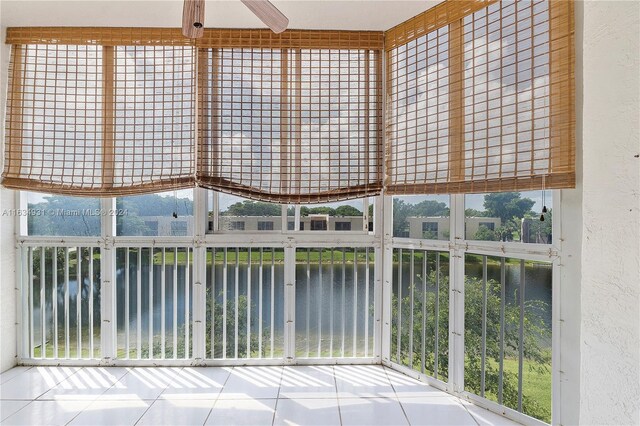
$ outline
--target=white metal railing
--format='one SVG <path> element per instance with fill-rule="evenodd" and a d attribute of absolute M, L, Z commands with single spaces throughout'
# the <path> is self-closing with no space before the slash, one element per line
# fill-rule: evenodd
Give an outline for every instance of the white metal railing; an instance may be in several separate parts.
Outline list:
<path fill-rule="evenodd" d="M 193 262 L 192 249 L 188 247 L 166 247 L 116 247 L 115 325 L 116 335 L 116 359 L 190 359 L 192 352 L 191 332 L 192 324 L 192 272 Z"/>
<path fill-rule="evenodd" d="M 439 380 L 446 382 L 448 377 L 449 295 L 449 253 L 445 252 L 397 248 L 393 253 L 393 282 L 392 315 L 391 354 L 393 362 Z"/>
<path fill-rule="evenodd" d="M 382 362 L 521 422 L 536 423 L 530 414 L 548 421 L 548 417 L 534 414 L 528 403 L 530 354 L 527 313 L 533 308 L 527 296 L 532 285 L 525 281 L 531 265 L 543 265 L 549 272 L 548 281 L 557 279 L 561 246 L 464 240 L 464 195 L 451 196 L 450 241 L 393 238 L 392 233 L 392 200 L 387 196 L 375 203 L 376 233 L 305 232 L 205 234 L 206 213 L 203 192 L 196 190 L 195 235 L 186 237 L 115 237 L 115 219 L 101 221 L 101 237 L 66 237 L 20 236 L 17 241 L 20 260 L 20 362 L 25 363 L 101 363 L 109 365 L 201 364 L 210 365 L 273 363 Z M 511 299 L 505 280 L 491 274 L 491 268 L 499 271 L 503 262 L 505 270 L 525 267 L 523 290 Z M 499 303 L 497 328 L 504 336 L 505 353 L 494 355 L 491 348 L 495 301 L 505 303 L 505 321 L 501 324 Z M 554 316 L 546 321 L 545 328 L 558 327 L 557 292 L 553 293 Z M 548 352 L 537 356 L 549 366 L 551 336 L 545 336 Z M 478 364 L 470 365 L 469 353 L 477 342 Z M 554 387 L 559 379 L 558 362 L 553 362 Z M 476 277 L 471 278 L 470 257 L 475 257 Z M 512 310 L 518 321 L 510 326 L 508 310 Z M 553 235 L 561 235 L 558 222 L 554 222 Z M 505 297 L 491 293 L 504 286 Z M 112 205 L 114 200 L 102 200 L 103 208 Z M 23 218 L 20 232 L 27 233 Z M 558 333 L 552 334 L 555 348 Z M 554 214 L 561 208 L 555 203 Z"/>
<path fill-rule="evenodd" d="M 101 300 L 100 287 L 100 248 L 83 246 L 71 247 L 26 246 L 21 249 L 23 283 L 22 306 L 26 308 L 23 325 L 23 351 L 32 359 L 101 359 L 100 336 L 101 332 L 100 307 Z"/>
<path fill-rule="evenodd" d="M 219 248 L 211 247 L 206 249 L 206 296 L 205 355 L 206 359 L 275 358 L 284 358 L 284 248 L 247 247 Z"/>
<path fill-rule="evenodd" d="M 296 356 L 300 358 L 374 358 L 374 317 L 375 305 L 374 300 L 375 250 L 371 248 L 346 248 L 297 248 L 296 256 Z"/>
<path fill-rule="evenodd" d="M 552 301 L 551 288 L 552 266 L 550 262 L 544 262 L 467 253 L 465 257 L 465 391 L 550 423 L 551 417 L 551 319 Z"/>

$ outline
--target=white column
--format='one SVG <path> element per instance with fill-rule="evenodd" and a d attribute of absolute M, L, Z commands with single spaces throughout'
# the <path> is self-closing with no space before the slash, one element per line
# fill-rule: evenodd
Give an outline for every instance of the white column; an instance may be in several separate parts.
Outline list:
<path fill-rule="evenodd" d="M 101 253 L 100 260 L 101 294 L 100 308 L 101 316 L 101 345 L 102 363 L 109 364 L 116 356 L 116 307 L 115 249 L 113 245 L 116 234 L 116 205 L 115 198 L 100 198 L 101 214 L 101 242 L 100 249 Z"/>
<path fill-rule="evenodd" d="M 579 354 L 572 352 L 572 362 L 580 365 L 580 418 L 563 418 L 561 423 L 578 422 L 582 424 L 638 424 L 640 420 L 640 160 L 640 99 L 640 7 L 637 1 L 577 1 L 577 41 L 582 67 L 577 88 L 583 90 L 581 101 L 581 133 L 582 173 L 582 240 L 580 298 L 574 293 L 572 300 L 580 305 L 580 319 Z M 571 221 L 580 221 L 576 211 Z M 567 239 L 580 238 L 570 234 Z"/>
<path fill-rule="evenodd" d="M 465 253 L 462 247 L 465 237 L 465 217 L 464 194 L 450 196 L 450 225 L 449 300 L 449 368 L 447 391 L 456 393 L 464 391 L 464 257 Z"/>
<path fill-rule="evenodd" d="M 206 248 L 203 243 L 207 226 L 208 216 L 207 199 L 207 190 L 197 187 L 194 191 L 194 237 L 193 260 L 193 309 L 192 314 L 193 352 L 192 356 L 196 364 L 200 364 L 205 357 L 206 303 Z"/>

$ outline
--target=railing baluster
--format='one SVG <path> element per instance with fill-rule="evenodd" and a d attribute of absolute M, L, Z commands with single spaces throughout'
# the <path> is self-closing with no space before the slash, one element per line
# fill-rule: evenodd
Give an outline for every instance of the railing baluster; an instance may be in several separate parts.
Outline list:
<path fill-rule="evenodd" d="M 185 250 L 186 263 L 185 264 L 185 274 L 184 289 L 185 293 L 184 297 L 185 315 L 184 319 L 185 323 L 185 339 L 184 358 L 187 359 L 190 357 L 190 298 L 191 284 L 190 280 L 191 276 L 190 272 L 191 250 L 188 246 Z"/>
<path fill-rule="evenodd" d="M 172 316 L 173 322 L 172 326 L 173 346 L 173 359 L 177 359 L 178 347 L 178 311 L 177 313 L 178 304 L 178 251 L 177 247 L 174 247 L 173 268 L 173 300 L 172 298 L 173 303 Z"/>
<path fill-rule="evenodd" d="M 317 334 L 318 338 L 318 343 L 317 356 L 320 357 L 322 356 L 322 308 L 323 296 L 322 292 L 323 284 L 322 272 L 323 262 L 323 250 L 321 247 L 319 250 L 318 273 L 318 297 L 317 301 L 318 311 L 318 330 Z"/>
<path fill-rule="evenodd" d="M 77 261 L 77 294 L 76 301 L 77 333 L 77 358 L 82 358 L 82 291 L 82 286 L 83 282 L 82 277 L 82 270 L 81 266 L 82 260 L 82 247 L 77 247 L 76 255 Z"/>
<path fill-rule="evenodd" d="M 484 397 L 485 395 L 486 365 L 486 337 L 487 339 L 486 331 L 487 309 L 487 256 L 484 254 L 482 265 L 482 307 L 481 330 L 481 377 L 480 396 Z"/>
<path fill-rule="evenodd" d="M 437 380 L 438 376 L 439 364 L 439 312 L 440 280 L 440 252 L 436 252 L 436 258 L 435 275 L 436 280 L 435 301 L 434 328 L 435 332 L 434 341 L 434 376 Z"/>
<path fill-rule="evenodd" d="M 402 318 L 402 250 L 401 248 L 397 250 L 398 256 L 398 280 L 397 289 L 398 293 L 397 300 L 397 347 L 396 362 L 401 364 L 401 334 L 402 326 L 401 322 Z"/>
<path fill-rule="evenodd" d="M 305 357 L 309 358 L 310 350 L 310 289 L 310 281 L 311 277 L 310 270 L 310 248 L 307 248 L 307 257 L 306 280 L 306 308 L 305 312 L 306 318 L 306 348 Z"/>
<path fill-rule="evenodd" d="M 523 412 L 523 373 L 524 351 L 524 326 L 525 304 L 525 262 L 522 258 L 520 261 L 520 278 L 519 301 L 519 353 L 518 376 L 518 411 Z"/>
<path fill-rule="evenodd" d="M 276 249 L 272 248 L 272 253 L 271 276 L 271 286 L 270 315 L 270 357 L 273 358 L 274 357 L 275 343 L 275 315 L 274 311 L 275 301 L 275 250 Z"/>
<path fill-rule="evenodd" d="M 248 248 L 248 254 L 247 277 L 247 325 L 246 350 L 246 358 L 251 358 L 251 321 L 251 289 L 252 285 L 251 276 L 251 248 Z"/>
<path fill-rule="evenodd" d="M 506 275 L 505 258 L 501 258 L 501 288 L 500 311 L 500 323 L 499 362 L 499 373 L 498 378 L 499 382 L 498 387 L 498 403 L 502 405 L 503 401 L 503 385 L 504 363 L 505 326 L 505 307 L 506 285 Z"/>
<path fill-rule="evenodd" d="M 239 288 L 239 249 L 240 248 L 236 247 L 235 252 L 235 259 L 234 282 L 234 344 L 234 359 L 238 359 L 239 341 Z"/>
<path fill-rule="evenodd" d="M 149 299 L 148 320 L 148 358 L 153 360 L 154 356 L 153 350 L 154 342 L 154 272 L 154 248 L 150 246 L 149 251 L 149 259 L 148 282 Z"/>
<path fill-rule="evenodd" d="M 259 268 L 259 289 L 258 287 L 259 295 L 259 306 L 258 319 L 259 317 L 258 326 L 258 358 L 262 358 L 262 353 L 263 335 L 262 337 L 263 329 L 263 271 L 264 251 L 262 247 L 260 247 Z"/>
<path fill-rule="evenodd" d="M 329 356 L 333 358 L 333 351 L 334 347 L 333 343 L 334 339 L 334 315 L 335 317 L 334 308 L 334 286 L 335 282 L 334 265 L 334 249 L 332 246 L 331 250 L 330 261 L 330 282 L 329 313 L 329 317 L 330 325 L 329 323 L 330 333 Z"/>
<path fill-rule="evenodd" d="M 352 351 L 353 357 L 357 357 L 357 326 L 358 304 L 358 275 L 357 271 L 358 261 L 358 255 L 357 248 L 354 248 L 353 273 L 354 274 L 353 279 L 353 326 L 352 347 Z"/>
<path fill-rule="evenodd" d="M 210 316 L 211 325 L 210 346 L 210 355 L 212 359 L 215 358 L 215 316 L 215 301 L 216 297 L 215 286 L 215 259 L 216 257 L 215 248 L 211 248 L 211 256 L 212 260 L 211 267 L 211 280 L 210 278 L 211 285 Z"/>
<path fill-rule="evenodd" d="M 341 304 L 341 357 L 345 357 L 346 318 L 346 256 L 346 252 L 343 248 L 341 251 L 342 255 L 342 271 Z"/>
<path fill-rule="evenodd" d="M 137 308 L 136 317 L 136 345 L 137 359 L 141 359 L 142 349 L 141 345 L 142 341 L 142 320 L 142 293 L 141 282 L 142 264 L 141 266 L 142 258 L 142 249 L 140 246 L 137 250 L 136 279 L 136 310 Z"/>
<path fill-rule="evenodd" d="M 163 246 L 162 250 L 161 261 L 161 319 L 161 358 L 164 359 L 166 358 L 166 296 L 166 250 Z"/>
<path fill-rule="evenodd" d="M 364 316 L 364 358 L 368 357 L 369 349 L 369 306 L 370 291 L 369 287 L 370 283 L 370 264 L 369 259 L 370 253 L 370 249 L 367 247 L 365 250 L 365 254 L 366 258 L 365 263 L 365 293 Z"/>
<path fill-rule="evenodd" d="M 420 371 L 424 374 L 425 373 L 426 359 L 426 339 L 427 317 L 428 310 L 427 309 L 427 304 L 428 300 L 427 295 L 427 263 L 428 251 L 424 250 L 426 251 L 422 251 L 422 312 L 422 322 L 421 345 L 421 367 Z M 438 254 L 436 251 L 436 255 Z M 437 338 L 437 334 L 435 337 Z M 436 296 L 437 299 L 437 293 Z"/>
<path fill-rule="evenodd" d="M 34 248 L 28 248 L 28 260 L 29 264 L 28 269 L 28 284 L 27 282 L 28 290 L 27 288 L 29 298 L 28 303 L 29 309 L 27 310 L 29 329 L 29 349 L 30 357 L 34 358 L 35 345 L 34 326 L 34 314 L 33 312 L 35 307 L 34 304 L 34 259 Z"/>
<path fill-rule="evenodd" d="M 69 263 L 70 257 L 69 252 L 69 248 L 65 246 L 65 267 L 64 278 L 65 282 L 64 293 L 64 312 L 65 334 L 65 358 L 69 359 L 70 355 L 70 303 L 69 284 L 70 278 Z"/>
<path fill-rule="evenodd" d="M 94 296 L 94 280 L 93 251 L 93 247 L 89 247 L 89 261 L 88 270 L 89 278 L 88 276 L 89 284 L 89 347 L 89 357 L 93 359 L 95 357 L 94 352 L 94 314 L 93 310 Z"/>
<path fill-rule="evenodd" d="M 228 276 L 227 278 L 228 270 L 228 252 L 225 246 L 223 253 L 223 298 L 222 302 L 223 306 L 223 316 L 222 320 L 223 334 L 222 338 L 223 342 L 223 351 L 222 358 L 226 360 L 227 354 L 227 300 L 228 296 L 227 292 Z"/>
<path fill-rule="evenodd" d="M 407 365 L 411 368 L 413 368 L 413 347 L 414 313 L 414 302 L 415 296 L 414 292 L 415 286 L 415 273 L 414 264 L 415 262 L 414 257 L 415 251 L 412 249 L 410 252 L 410 264 L 409 295 L 410 299 L 409 332 L 408 364 Z"/>
<path fill-rule="evenodd" d="M 46 255 L 44 246 L 42 246 L 40 252 L 40 309 L 41 331 L 41 345 L 40 358 L 46 358 L 46 296 L 45 273 L 45 259 Z"/>
<path fill-rule="evenodd" d="M 124 358 L 129 360 L 130 344 L 129 316 L 130 314 L 130 250 L 128 246 L 125 251 L 125 293 L 125 310 L 124 314 L 125 338 L 125 351 Z"/>
<path fill-rule="evenodd" d="M 58 334 L 59 336 L 58 327 L 58 295 L 57 290 L 58 286 L 57 267 L 57 247 L 53 247 L 52 264 L 52 295 L 53 337 L 53 358 L 59 358 L 58 349 Z"/>

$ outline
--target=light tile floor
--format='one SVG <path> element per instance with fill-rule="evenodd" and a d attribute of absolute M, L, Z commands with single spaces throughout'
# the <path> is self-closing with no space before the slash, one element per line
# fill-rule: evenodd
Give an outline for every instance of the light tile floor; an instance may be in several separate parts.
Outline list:
<path fill-rule="evenodd" d="M 387 368 L 376 366 L 295 366 L 289 367 L 236 367 L 232 368 L 198 367 L 132 367 L 18 367 L 0 374 L 0 425 L 212 425 L 431 425 L 515 425 L 511 421 Z"/>

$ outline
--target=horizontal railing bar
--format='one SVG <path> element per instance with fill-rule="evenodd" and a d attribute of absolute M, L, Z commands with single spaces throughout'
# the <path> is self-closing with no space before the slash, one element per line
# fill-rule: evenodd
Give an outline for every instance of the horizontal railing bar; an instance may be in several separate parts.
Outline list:
<path fill-rule="evenodd" d="M 415 379 L 426 383 L 433 387 L 446 392 L 449 392 L 447 383 L 433 377 L 392 361 L 387 362 L 383 361 L 382 365 L 392 369 Z"/>
<path fill-rule="evenodd" d="M 474 394 L 467 391 L 463 391 L 458 396 L 478 406 L 517 422 L 524 425 L 531 426 L 548 426 L 548 424 L 544 422 L 512 409 L 504 405 L 501 405 L 493 401 Z"/>
<path fill-rule="evenodd" d="M 357 358 L 299 358 L 291 360 L 287 360 L 283 358 L 270 358 L 210 359 L 195 361 L 191 359 L 170 359 L 162 360 L 161 364 L 158 360 L 142 359 L 138 360 L 130 359 L 113 359 L 108 361 L 92 359 L 38 359 L 22 358 L 18 360 L 18 365 L 25 366 L 110 366 L 133 367 L 152 367 L 164 366 L 168 367 L 179 366 L 205 366 L 212 367 L 235 366 L 273 366 L 296 365 L 347 365 L 380 364 L 380 357 Z"/>

